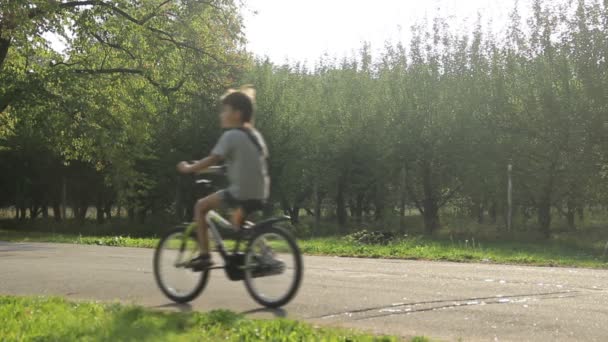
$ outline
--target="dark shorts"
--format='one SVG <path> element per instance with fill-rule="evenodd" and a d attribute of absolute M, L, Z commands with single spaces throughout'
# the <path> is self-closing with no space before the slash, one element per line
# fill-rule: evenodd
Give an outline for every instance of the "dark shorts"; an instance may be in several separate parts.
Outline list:
<path fill-rule="evenodd" d="M 222 202 L 223 207 L 228 208 L 242 208 L 245 212 L 250 213 L 264 209 L 266 202 L 265 200 L 252 199 L 250 200 L 241 200 L 237 199 L 226 189 L 218 191 Z"/>

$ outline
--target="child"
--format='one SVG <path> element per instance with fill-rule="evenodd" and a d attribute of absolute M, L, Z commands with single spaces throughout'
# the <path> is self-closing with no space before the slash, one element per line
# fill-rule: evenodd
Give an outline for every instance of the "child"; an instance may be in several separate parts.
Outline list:
<path fill-rule="evenodd" d="M 198 226 L 197 233 L 201 249 L 201 255 L 192 260 L 191 267 L 196 270 L 202 270 L 213 265 L 209 251 L 208 227 L 205 218 L 208 211 L 222 207 L 236 208 L 232 221 L 235 227 L 241 226 L 248 212 L 261 209 L 269 194 L 270 181 L 267 169 L 268 150 L 262 136 L 253 126 L 254 103 L 255 91 L 252 87 L 244 87 L 237 91 L 231 89 L 222 99 L 222 110 L 220 116 L 221 126 L 225 131 L 208 157 L 192 164 L 181 162 L 176 166 L 180 173 L 197 173 L 221 162 L 226 164 L 229 187 L 197 201 L 194 210 L 194 219 Z"/>

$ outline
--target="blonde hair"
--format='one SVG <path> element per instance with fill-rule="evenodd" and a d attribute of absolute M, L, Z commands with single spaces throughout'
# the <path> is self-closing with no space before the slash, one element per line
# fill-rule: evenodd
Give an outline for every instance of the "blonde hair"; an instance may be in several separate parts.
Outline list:
<path fill-rule="evenodd" d="M 224 93 L 220 99 L 222 101 L 229 95 L 235 93 L 241 93 L 247 96 L 251 100 L 253 104 L 255 104 L 256 90 L 253 85 L 249 84 L 245 84 L 247 85 L 243 85 L 238 89 L 230 88 Z"/>

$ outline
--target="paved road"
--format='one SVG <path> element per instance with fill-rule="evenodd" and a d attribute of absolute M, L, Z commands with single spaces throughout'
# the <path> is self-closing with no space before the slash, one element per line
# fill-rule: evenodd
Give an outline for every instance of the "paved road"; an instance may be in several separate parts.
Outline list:
<path fill-rule="evenodd" d="M 263 311 L 248 296 L 242 283 L 228 281 L 221 271 L 215 271 L 205 292 L 189 306 L 176 306 L 168 302 L 156 287 L 152 272 L 152 250 L 144 249 L 54 244 L 12 244 L 0 242 L 0 294 L 37 295 L 59 295 L 74 299 L 117 300 L 157 308 L 176 310 L 206 310 L 224 308 L 258 317 L 286 316 L 290 318 L 303 319 L 316 324 L 352 327 L 373 332 L 395 334 L 403 336 L 426 335 L 440 340 L 491 341 L 608 341 L 608 271 L 579 269 L 531 267 L 323 257 L 306 257 L 304 282 L 296 299 L 281 311 Z"/>

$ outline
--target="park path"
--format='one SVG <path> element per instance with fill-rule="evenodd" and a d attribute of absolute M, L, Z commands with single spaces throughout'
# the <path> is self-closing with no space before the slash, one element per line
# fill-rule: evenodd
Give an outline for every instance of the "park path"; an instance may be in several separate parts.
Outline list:
<path fill-rule="evenodd" d="M 372 332 L 408 336 L 423 335 L 446 341 L 601 341 L 608 341 L 608 271 L 602 270 L 474 264 L 307 256 L 305 260 L 305 274 L 303 284 L 296 298 L 282 310 L 273 311 L 263 310 L 249 297 L 242 282 L 229 282 L 221 271 L 214 271 L 207 288 L 200 297 L 188 305 L 177 306 L 170 303 L 156 287 L 152 272 L 152 249 L 147 249 L 61 244 L 24 243 L 19 244 L 0 242 L 0 294 L 23 295 L 58 295 L 74 300 L 120 301 L 155 308 L 204 311 L 223 308 L 257 317 L 283 316 L 323 325 L 350 327 Z"/>

